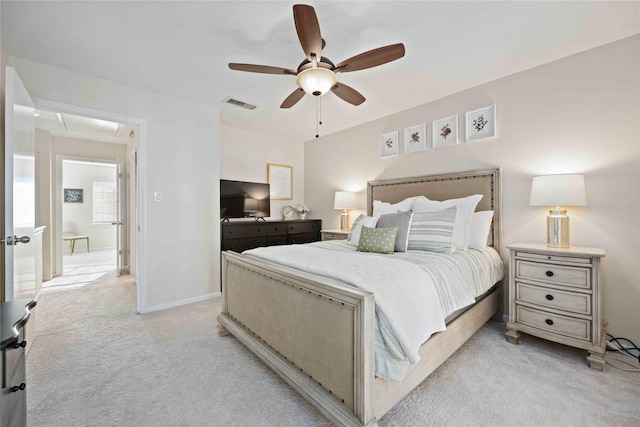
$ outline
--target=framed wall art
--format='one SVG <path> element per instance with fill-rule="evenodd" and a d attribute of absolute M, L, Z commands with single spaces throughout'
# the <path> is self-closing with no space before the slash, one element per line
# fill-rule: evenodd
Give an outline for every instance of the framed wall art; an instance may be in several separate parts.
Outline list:
<path fill-rule="evenodd" d="M 83 203 L 83 189 L 78 189 L 64 188 L 64 202 L 67 203 Z"/>
<path fill-rule="evenodd" d="M 397 155 L 399 151 L 398 146 L 399 145 L 398 138 L 398 131 L 391 132 L 381 135 L 380 140 L 380 152 L 381 158 L 389 157 Z"/>
<path fill-rule="evenodd" d="M 449 117 L 433 121 L 432 133 L 433 135 L 433 147 L 435 148 L 456 145 L 458 142 L 458 115 L 454 115 Z"/>
<path fill-rule="evenodd" d="M 293 191 L 293 167 L 291 166 L 275 164 L 268 164 L 268 182 L 270 185 L 270 198 L 273 200 L 291 200 Z"/>
<path fill-rule="evenodd" d="M 485 107 L 475 110 L 466 113 L 466 141 L 469 142 L 488 138 L 492 138 L 496 136 L 496 105 Z"/>
<path fill-rule="evenodd" d="M 405 129 L 404 140 L 404 149 L 406 153 L 418 152 L 426 150 L 426 124 L 421 124 L 419 125 L 413 126 Z"/>

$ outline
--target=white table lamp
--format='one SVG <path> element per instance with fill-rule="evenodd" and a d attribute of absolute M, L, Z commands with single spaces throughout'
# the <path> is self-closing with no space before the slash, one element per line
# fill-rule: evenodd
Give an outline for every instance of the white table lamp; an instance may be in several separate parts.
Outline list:
<path fill-rule="evenodd" d="M 555 209 L 550 209 L 547 219 L 547 246 L 563 248 L 569 247 L 569 218 L 566 214 L 566 210 L 561 209 L 561 206 L 586 206 L 586 196 L 584 179 L 584 175 L 572 174 L 565 175 L 552 175 L 538 176 L 533 178 L 531 187 L 530 202 L 530 206 L 555 206 Z"/>
<path fill-rule="evenodd" d="M 344 191 L 336 191 L 335 194 L 334 205 L 334 209 L 342 209 L 341 220 L 341 230 L 348 230 L 348 223 L 349 209 L 355 209 L 356 205 L 356 193 L 352 192 Z"/>

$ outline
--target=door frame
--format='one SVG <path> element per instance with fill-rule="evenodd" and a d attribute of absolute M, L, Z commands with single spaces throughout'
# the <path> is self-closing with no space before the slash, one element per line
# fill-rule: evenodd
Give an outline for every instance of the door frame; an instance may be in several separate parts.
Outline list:
<path fill-rule="evenodd" d="M 147 220 L 147 121 L 141 118 L 87 108 L 39 98 L 32 98 L 36 109 L 50 110 L 64 113 L 90 117 L 104 120 L 129 123 L 138 126 L 138 132 L 135 147 L 137 154 L 137 172 L 129 171 L 129 173 L 137 173 L 136 188 L 136 206 L 128 206 L 137 212 L 137 224 L 129 224 L 131 235 L 137 236 L 136 241 L 137 253 L 135 257 L 135 262 L 137 301 L 137 312 L 142 314 L 148 312 L 147 261 L 147 242 L 146 238 Z"/>
<path fill-rule="evenodd" d="M 75 161 L 111 165 L 115 167 L 116 182 L 120 179 L 118 176 L 123 159 L 118 158 L 96 157 L 91 157 L 61 154 L 57 154 L 53 160 L 55 163 L 55 177 L 51 178 L 55 184 L 52 191 L 53 195 L 52 210 L 54 213 L 55 223 L 51 223 L 53 245 L 56 247 L 54 264 L 59 276 L 63 276 L 64 262 L 64 243 L 63 239 L 64 227 L 64 208 L 63 197 L 64 161 Z M 126 198 L 118 191 L 118 206 L 120 210 L 121 204 L 126 204 Z M 128 243 L 121 241 L 116 250 L 128 250 Z M 121 262 L 117 260 L 116 264 L 119 268 Z M 116 228 L 116 233 L 120 233 L 120 228 Z M 117 275 L 120 276 L 120 271 L 117 271 Z M 121 258 L 118 253 L 116 258 Z M 90 200 L 84 200 L 90 204 Z M 120 239 L 117 235 L 115 239 Z"/>

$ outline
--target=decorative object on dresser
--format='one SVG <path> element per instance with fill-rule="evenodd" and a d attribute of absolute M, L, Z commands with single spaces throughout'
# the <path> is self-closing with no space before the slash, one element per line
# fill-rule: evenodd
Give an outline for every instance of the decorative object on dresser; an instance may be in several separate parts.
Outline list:
<path fill-rule="evenodd" d="M 240 252 L 258 247 L 291 244 L 307 243 L 321 240 L 320 239 L 321 220 L 299 220 L 294 219 L 283 221 L 266 221 L 258 223 L 250 221 L 241 221 L 225 222 L 221 224 L 221 250 L 231 250 L 236 252 Z"/>
<path fill-rule="evenodd" d="M 555 209 L 550 209 L 547 218 L 547 246 L 552 247 L 567 248 L 570 246 L 569 241 L 569 218 L 566 214 L 566 210 L 561 209 L 561 206 L 586 206 L 586 196 L 584 180 L 584 176 L 577 174 L 565 174 L 563 175 L 552 175 L 538 176 L 533 178 L 531 187 L 530 202 L 530 206 L 555 206 Z"/>
<path fill-rule="evenodd" d="M 348 230 L 321 230 L 322 239 L 323 241 L 332 240 L 346 240 L 348 236 L 349 232 Z"/>
<path fill-rule="evenodd" d="M 310 210 L 306 205 L 302 204 L 298 204 L 296 208 L 296 209 L 298 212 L 300 219 L 306 219 L 307 214 L 311 211 Z"/>
<path fill-rule="evenodd" d="M 27 420 L 27 408 L 25 364 L 27 341 L 25 330 L 30 314 L 30 310 L 36 306 L 36 301 L 29 299 L 19 299 L 11 301 L 0 303 L 1 332 L 2 368 L 2 395 L 1 426 L 26 426 Z"/>
<path fill-rule="evenodd" d="M 590 367 L 602 371 L 605 367 L 606 340 L 601 307 L 602 303 L 601 260 L 606 254 L 606 250 L 599 248 L 576 247 L 564 248 L 550 248 L 542 244 L 528 244 L 520 243 L 507 246 L 510 251 L 509 304 L 509 318 L 506 335 L 509 342 L 517 344 L 521 332 L 559 343 L 587 350 L 590 354 L 587 358 Z"/>
<path fill-rule="evenodd" d="M 356 209 L 356 193 L 347 191 L 336 191 L 334 199 L 334 209 L 338 210 L 342 210 L 341 217 L 341 230 L 348 230 L 349 226 L 349 214 L 348 209 Z"/>

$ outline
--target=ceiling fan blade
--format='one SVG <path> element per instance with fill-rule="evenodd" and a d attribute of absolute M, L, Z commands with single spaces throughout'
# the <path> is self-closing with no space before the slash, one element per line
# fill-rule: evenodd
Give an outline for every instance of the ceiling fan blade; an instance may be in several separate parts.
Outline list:
<path fill-rule="evenodd" d="M 296 71 L 280 67 L 276 67 L 270 66 L 249 64 L 233 63 L 229 63 L 229 68 L 233 70 L 251 72 L 257 73 L 274 74 L 278 74 L 297 75 Z"/>
<path fill-rule="evenodd" d="M 293 6 L 293 13 L 296 30 L 303 50 L 308 60 L 311 61 L 314 56 L 320 61 L 322 50 L 322 39 L 318 20 L 316 15 L 315 10 L 312 6 L 299 4 Z"/>
<path fill-rule="evenodd" d="M 299 88 L 298 88 L 292 92 L 283 102 L 280 106 L 280 108 L 289 108 L 295 105 L 298 101 L 304 97 L 305 93 L 303 89 Z"/>
<path fill-rule="evenodd" d="M 371 50 L 355 56 L 343 61 L 336 66 L 335 72 L 349 72 L 361 70 L 373 67 L 387 63 L 403 57 L 405 53 L 405 49 L 403 43 L 399 43 Z"/>
<path fill-rule="evenodd" d="M 342 83 L 336 83 L 331 89 L 332 92 L 345 101 L 356 106 L 362 104 L 366 99 L 364 96 L 354 89 Z"/>

